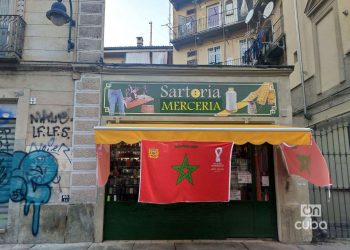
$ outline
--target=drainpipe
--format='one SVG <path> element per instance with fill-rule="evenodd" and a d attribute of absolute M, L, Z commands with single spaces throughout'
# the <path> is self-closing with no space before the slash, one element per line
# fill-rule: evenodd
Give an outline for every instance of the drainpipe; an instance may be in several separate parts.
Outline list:
<path fill-rule="evenodd" d="M 223 35 L 223 48 L 224 46 L 223 51 L 224 49 L 223 54 L 223 64 L 227 64 L 226 46 L 226 42 L 225 29 L 225 13 L 226 15 L 225 11 L 224 0 L 222 0 L 221 3 L 221 19 Z"/>
<path fill-rule="evenodd" d="M 305 89 L 304 72 L 301 45 L 300 35 L 299 24 L 298 14 L 297 7 L 297 0 L 294 0 L 295 23 L 296 27 L 297 39 L 297 52 L 299 64 L 300 78 L 302 86 L 302 90 L 303 100 L 304 111 L 303 111 L 305 119 L 310 120 L 311 120 L 311 115 L 307 113 L 307 109 L 306 100 Z"/>

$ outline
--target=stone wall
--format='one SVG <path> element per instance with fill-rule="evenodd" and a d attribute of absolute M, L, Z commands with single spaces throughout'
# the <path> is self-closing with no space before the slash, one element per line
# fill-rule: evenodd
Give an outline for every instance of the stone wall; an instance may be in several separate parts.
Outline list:
<path fill-rule="evenodd" d="M 104 0 L 81 0 L 79 3 L 79 22 L 77 44 L 77 62 L 86 62 L 95 63 L 100 61 L 103 57 L 103 43 L 104 21 Z"/>

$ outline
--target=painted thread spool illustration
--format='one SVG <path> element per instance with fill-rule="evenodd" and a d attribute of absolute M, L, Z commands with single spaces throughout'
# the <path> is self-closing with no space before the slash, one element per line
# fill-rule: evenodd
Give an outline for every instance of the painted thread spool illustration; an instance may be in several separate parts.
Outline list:
<path fill-rule="evenodd" d="M 229 111 L 237 111 L 237 94 L 234 90 L 234 88 L 228 88 L 228 91 L 226 93 L 226 110 Z"/>

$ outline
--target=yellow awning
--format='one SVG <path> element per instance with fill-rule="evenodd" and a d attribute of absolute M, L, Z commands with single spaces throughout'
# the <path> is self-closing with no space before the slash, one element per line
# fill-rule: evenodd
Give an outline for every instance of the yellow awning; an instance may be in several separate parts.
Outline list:
<path fill-rule="evenodd" d="M 95 144 L 115 144 L 123 141 L 130 144 L 136 143 L 142 140 L 150 140 L 173 141 L 183 140 L 192 141 L 210 141 L 233 142 L 239 144 L 251 143 L 257 145 L 262 144 L 266 142 L 273 145 L 278 145 L 284 142 L 290 145 L 310 145 L 311 141 L 311 129 L 307 128 L 301 128 L 273 125 L 248 125 L 244 124 L 240 125 L 206 124 L 115 124 L 104 126 L 98 126 L 94 128 L 95 132 Z"/>

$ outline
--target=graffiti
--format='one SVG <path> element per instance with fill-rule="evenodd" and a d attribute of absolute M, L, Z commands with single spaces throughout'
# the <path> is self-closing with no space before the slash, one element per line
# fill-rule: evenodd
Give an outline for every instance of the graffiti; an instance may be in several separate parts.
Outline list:
<path fill-rule="evenodd" d="M 49 137 L 54 136 L 52 137 L 60 136 L 69 139 L 69 134 L 67 133 L 71 130 L 70 129 L 69 127 L 64 127 L 56 126 L 52 127 L 46 126 L 41 126 L 37 127 L 33 126 L 33 138 L 42 137 L 40 136 L 45 137 L 45 136 Z"/>
<path fill-rule="evenodd" d="M 41 205 L 48 203 L 51 196 L 51 184 L 56 177 L 57 179 L 58 165 L 56 158 L 49 152 L 41 150 L 37 150 L 32 152 L 26 153 L 21 151 L 17 151 L 12 154 L 0 152 L 0 203 L 7 203 L 10 199 L 14 202 L 19 202 L 24 201 L 24 215 L 28 215 L 31 205 L 33 206 L 32 233 L 35 237 L 39 232 L 40 212 Z"/>
<path fill-rule="evenodd" d="M 45 151 L 57 156 L 63 154 L 68 160 L 71 164 L 71 149 L 64 143 L 59 144 L 55 144 L 55 137 L 51 137 L 48 142 L 47 144 L 43 143 L 38 144 L 34 142 L 31 143 L 29 150 L 29 152 L 40 150 Z"/>
<path fill-rule="evenodd" d="M 1 128 L 0 126 L 0 152 L 9 152 L 10 147 L 9 138 L 8 138 L 12 131 L 11 132 L 11 128 Z"/>
<path fill-rule="evenodd" d="M 70 139 L 69 134 L 71 128 L 67 124 L 73 120 L 69 115 L 67 111 L 63 111 L 56 114 L 52 112 L 48 112 L 45 110 L 30 115 L 30 122 L 33 126 L 32 127 L 32 134 L 33 138 L 46 137 L 60 137 Z"/>
<path fill-rule="evenodd" d="M 34 113 L 36 114 L 31 114 L 30 117 L 31 124 L 36 123 L 43 123 L 41 124 L 47 123 L 56 124 L 58 123 L 62 125 L 67 123 L 70 121 L 72 121 L 72 117 L 71 119 L 66 111 L 64 111 L 59 113 L 55 115 L 53 112 L 47 113 L 44 109 L 41 113 L 39 112 Z"/>

